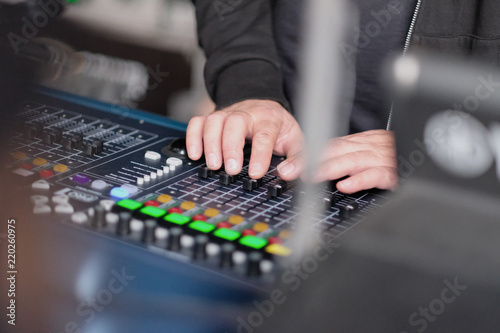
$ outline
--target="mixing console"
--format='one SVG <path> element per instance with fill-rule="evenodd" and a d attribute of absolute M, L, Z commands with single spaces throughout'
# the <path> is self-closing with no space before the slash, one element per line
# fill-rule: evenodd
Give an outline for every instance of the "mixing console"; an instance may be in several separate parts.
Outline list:
<path fill-rule="evenodd" d="M 118 111 L 108 105 L 56 93 L 36 93 L 18 107 L 18 126 L 21 130 L 8 142 L 11 155 L 8 169 L 29 192 L 32 210 L 36 218 L 70 225 L 96 235 L 143 248 L 188 264 L 199 265 L 254 285 L 272 282 L 281 263 L 276 259 L 290 255 L 292 250 L 289 245 L 295 226 L 295 219 L 298 215 L 297 199 L 302 195 L 296 184 L 278 179 L 276 167 L 284 158 L 275 156 L 268 173 L 260 181 L 248 178 L 246 165 L 239 176 L 230 176 L 222 170 L 210 171 L 202 161 L 197 162 L 187 159 L 183 138 L 185 126 L 163 118 L 138 111 Z M 314 221 L 313 228 L 325 237 L 336 238 L 388 201 L 387 194 L 381 191 L 360 192 L 354 195 L 345 195 L 335 190 L 333 184 L 327 184 L 317 202 L 325 207 L 322 214 L 309 217 Z"/>

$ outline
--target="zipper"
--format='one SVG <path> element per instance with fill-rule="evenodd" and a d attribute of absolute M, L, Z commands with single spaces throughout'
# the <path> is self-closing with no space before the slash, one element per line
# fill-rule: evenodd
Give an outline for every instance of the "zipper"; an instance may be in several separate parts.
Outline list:
<path fill-rule="evenodd" d="M 407 53 L 409 49 L 411 42 L 411 40 L 416 22 L 420 9 L 422 2 L 422 0 L 417 0 L 417 2 L 413 15 L 408 32 L 406 37 L 403 51 L 402 56 L 404 57 Z M 390 130 L 391 126 L 393 110 L 394 110 L 394 103 L 391 103 L 391 105 L 387 123 L 386 128 L 386 130 Z"/>

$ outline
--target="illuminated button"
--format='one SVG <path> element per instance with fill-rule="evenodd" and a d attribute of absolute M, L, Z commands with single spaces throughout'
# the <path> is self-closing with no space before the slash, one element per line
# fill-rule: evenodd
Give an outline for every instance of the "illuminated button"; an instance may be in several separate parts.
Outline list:
<path fill-rule="evenodd" d="M 232 215 L 228 220 L 228 222 L 234 225 L 237 225 L 243 222 L 244 220 L 244 218 L 242 216 L 238 215 Z"/>
<path fill-rule="evenodd" d="M 70 197 L 67 195 L 61 194 L 56 195 L 52 196 L 52 202 L 58 204 L 68 204 Z"/>
<path fill-rule="evenodd" d="M 74 213 L 74 208 L 72 205 L 68 204 L 59 204 L 55 206 L 54 211 L 59 214 L 70 214 Z"/>
<path fill-rule="evenodd" d="M 48 178 L 54 175 L 54 174 L 51 170 L 45 169 L 46 170 L 41 170 L 39 173 L 42 178 Z"/>
<path fill-rule="evenodd" d="M 191 221 L 191 218 L 187 216 L 181 215 L 177 213 L 171 213 L 164 217 L 164 220 L 175 224 L 182 225 L 183 225 Z"/>
<path fill-rule="evenodd" d="M 151 172 L 150 175 L 151 180 L 152 179 L 156 179 L 157 177 L 157 176 L 156 172 Z"/>
<path fill-rule="evenodd" d="M 157 161 L 161 159 L 161 155 L 159 153 L 151 151 L 147 151 L 145 154 L 145 158 L 152 161 Z"/>
<path fill-rule="evenodd" d="M 268 238 L 268 243 L 271 244 L 282 244 L 282 240 L 278 237 L 273 236 L 273 237 Z"/>
<path fill-rule="evenodd" d="M 165 210 L 152 206 L 146 206 L 139 211 L 142 213 L 148 215 L 155 218 L 158 218 L 166 214 L 167 213 Z"/>
<path fill-rule="evenodd" d="M 279 234 L 278 236 L 283 239 L 290 239 L 293 235 L 293 233 L 289 230 L 282 230 Z"/>
<path fill-rule="evenodd" d="M 190 228 L 204 233 L 208 233 L 215 229 L 215 226 L 211 224 L 204 222 L 200 221 L 196 221 L 189 224 L 189 226 Z"/>
<path fill-rule="evenodd" d="M 172 213 L 181 214 L 183 212 L 182 209 L 181 209 L 178 207 L 173 207 L 169 209 L 168 208 L 168 213 Z"/>
<path fill-rule="evenodd" d="M 120 187 L 125 190 L 131 195 L 132 195 L 138 192 L 139 190 L 137 186 L 130 184 L 124 184 L 120 186 Z"/>
<path fill-rule="evenodd" d="M 111 197 L 112 197 L 119 200 L 121 199 L 125 199 L 126 198 L 130 195 L 128 191 L 120 187 L 114 187 L 110 192 Z"/>
<path fill-rule="evenodd" d="M 213 234 L 218 237 L 222 238 L 229 241 L 233 241 L 240 237 L 241 235 L 240 233 L 233 230 L 221 228 L 221 229 L 216 230 Z"/>
<path fill-rule="evenodd" d="M 231 225 L 227 222 L 223 221 L 225 222 L 220 222 L 217 224 L 217 228 L 220 229 L 222 228 L 229 229 L 231 228 Z"/>
<path fill-rule="evenodd" d="M 145 206 L 149 206 L 158 207 L 159 205 L 160 204 L 156 201 L 154 200 L 150 200 L 144 203 Z"/>
<path fill-rule="evenodd" d="M 47 164 L 47 160 L 43 158 L 35 158 L 32 162 L 33 164 L 38 166 L 42 166 L 46 164 Z"/>
<path fill-rule="evenodd" d="M 116 203 L 116 205 L 129 210 L 136 210 L 142 207 L 143 206 L 142 203 L 129 199 L 125 199 Z"/>
<path fill-rule="evenodd" d="M 49 190 L 50 188 L 50 186 L 48 182 L 44 180 L 39 180 L 32 183 L 32 189 L 39 190 Z"/>
<path fill-rule="evenodd" d="M 265 250 L 269 253 L 276 255 L 282 256 L 286 256 L 290 255 L 292 251 L 288 248 L 280 244 L 272 244 L 268 246 L 267 246 Z"/>
<path fill-rule="evenodd" d="M 256 249 L 260 249 L 267 245 L 267 240 L 253 236 L 245 236 L 239 240 L 240 244 Z"/>
<path fill-rule="evenodd" d="M 176 167 L 182 165 L 182 163 L 183 163 L 181 159 L 174 157 L 169 157 L 166 161 L 167 165 Z"/>
<path fill-rule="evenodd" d="M 144 179 L 145 182 L 149 182 L 151 180 L 149 175 L 144 175 L 143 179 Z"/>
<path fill-rule="evenodd" d="M 256 235 L 256 232 L 252 229 L 247 229 L 243 231 L 242 234 L 244 236 L 249 236 L 247 235 L 254 236 Z"/>
<path fill-rule="evenodd" d="M 21 152 L 16 152 L 12 154 L 12 157 L 17 160 L 21 160 L 26 158 L 28 156 L 25 153 Z"/>
<path fill-rule="evenodd" d="M 159 195 L 156 200 L 161 203 L 166 203 L 172 200 L 172 197 L 171 196 L 166 194 L 161 194 L 163 195 Z"/>
<path fill-rule="evenodd" d="M 79 213 L 74 213 L 71 217 L 72 222 L 78 224 L 82 224 L 87 222 L 88 220 L 88 218 L 86 214 L 82 212 L 77 212 Z"/>
<path fill-rule="evenodd" d="M 19 167 L 27 170 L 31 170 L 33 169 L 33 165 L 26 163 L 22 163 L 24 164 L 19 165 Z"/>
<path fill-rule="evenodd" d="M 68 167 L 66 165 L 62 164 L 56 164 L 58 165 L 54 166 L 53 170 L 56 172 L 60 173 L 64 172 L 68 170 Z"/>
<path fill-rule="evenodd" d="M 141 177 L 137 177 L 136 183 L 138 184 L 136 185 L 143 185 L 144 183 L 144 179 Z"/>
<path fill-rule="evenodd" d="M 206 221 L 207 219 L 205 215 L 199 214 L 197 214 L 193 216 L 192 219 L 194 221 Z"/>
<path fill-rule="evenodd" d="M 256 223 L 253 227 L 253 229 L 257 232 L 261 232 L 265 231 L 269 228 L 267 224 L 260 222 Z"/>
<path fill-rule="evenodd" d="M 181 203 L 180 208 L 184 210 L 190 210 L 196 207 L 195 203 L 190 201 L 185 201 Z"/>
<path fill-rule="evenodd" d="M 89 182 L 90 182 L 90 178 L 87 176 L 83 174 L 75 174 L 72 178 L 72 180 L 76 183 L 81 184 L 85 184 Z"/>
<path fill-rule="evenodd" d="M 100 191 L 106 189 L 108 185 L 105 181 L 101 180 L 94 180 L 91 184 L 91 188 L 95 190 Z"/>
<path fill-rule="evenodd" d="M 209 208 L 204 211 L 204 215 L 210 218 L 213 217 L 217 216 L 219 213 L 219 211 L 217 209 L 213 208 Z"/>

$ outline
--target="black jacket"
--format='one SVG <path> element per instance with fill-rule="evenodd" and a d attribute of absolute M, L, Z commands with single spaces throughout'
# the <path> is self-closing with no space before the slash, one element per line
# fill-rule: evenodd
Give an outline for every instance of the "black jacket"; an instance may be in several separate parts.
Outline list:
<path fill-rule="evenodd" d="M 194 0 L 198 25 L 199 41 L 207 56 L 207 63 L 205 69 L 205 79 L 208 92 L 219 108 L 247 99 L 268 99 L 277 101 L 290 110 L 290 105 L 283 74 L 295 70 L 295 63 L 280 51 L 281 39 L 292 39 L 296 36 L 280 36 L 280 40 L 275 39 L 274 34 L 277 24 L 285 24 L 280 15 L 299 0 L 286 0 L 280 3 L 287 5 L 279 6 L 280 0 Z M 478 57 L 490 63 L 500 64 L 500 1 L 494 0 L 422 0 L 411 36 L 410 49 L 420 48 L 437 50 L 441 52 Z M 288 15 L 288 24 L 298 24 L 298 17 L 295 23 Z"/>

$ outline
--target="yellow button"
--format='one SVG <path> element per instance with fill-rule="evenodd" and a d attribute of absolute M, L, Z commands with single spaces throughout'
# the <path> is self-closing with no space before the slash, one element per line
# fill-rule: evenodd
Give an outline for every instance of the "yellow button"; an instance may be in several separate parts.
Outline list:
<path fill-rule="evenodd" d="M 166 194 L 161 194 L 163 195 L 159 195 L 156 200 L 161 203 L 166 203 L 171 201 L 172 199 L 172 197 L 171 196 Z"/>
<path fill-rule="evenodd" d="M 188 201 L 183 201 L 185 202 L 181 203 L 180 208 L 184 210 L 190 210 L 196 207 L 196 204 L 194 202 Z"/>
<path fill-rule="evenodd" d="M 289 230 L 282 230 L 279 234 L 278 236 L 283 239 L 290 239 L 293 235 L 293 233 Z"/>
<path fill-rule="evenodd" d="M 228 222 L 234 225 L 236 225 L 241 223 L 245 220 L 244 219 L 242 216 L 238 215 L 232 215 L 228 220 Z"/>
<path fill-rule="evenodd" d="M 21 160 L 26 158 L 26 154 L 22 152 L 16 152 L 12 154 L 12 157 L 17 160 Z"/>
<path fill-rule="evenodd" d="M 68 170 L 68 167 L 66 165 L 62 164 L 59 164 L 53 167 L 54 171 L 59 172 L 59 173 L 64 172 Z"/>
<path fill-rule="evenodd" d="M 253 227 L 253 229 L 257 232 L 262 232 L 267 230 L 268 229 L 268 225 L 264 223 L 260 222 L 256 223 Z"/>
<path fill-rule="evenodd" d="M 209 208 L 205 210 L 204 215 L 208 217 L 214 217 L 218 215 L 219 213 L 219 211 L 217 209 L 213 208 Z"/>
<path fill-rule="evenodd" d="M 276 255 L 282 256 L 286 256 L 290 255 L 292 251 L 288 248 L 280 244 L 271 244 L 266 247 L 266 251 L 269 253 Z"/>
<path fill-rule="evenodd" d="M 38 158 L 34 159 L 32 163 L 35 165 L 40 166 L 47 164 L 47 160 L 43 158 Z"/>

